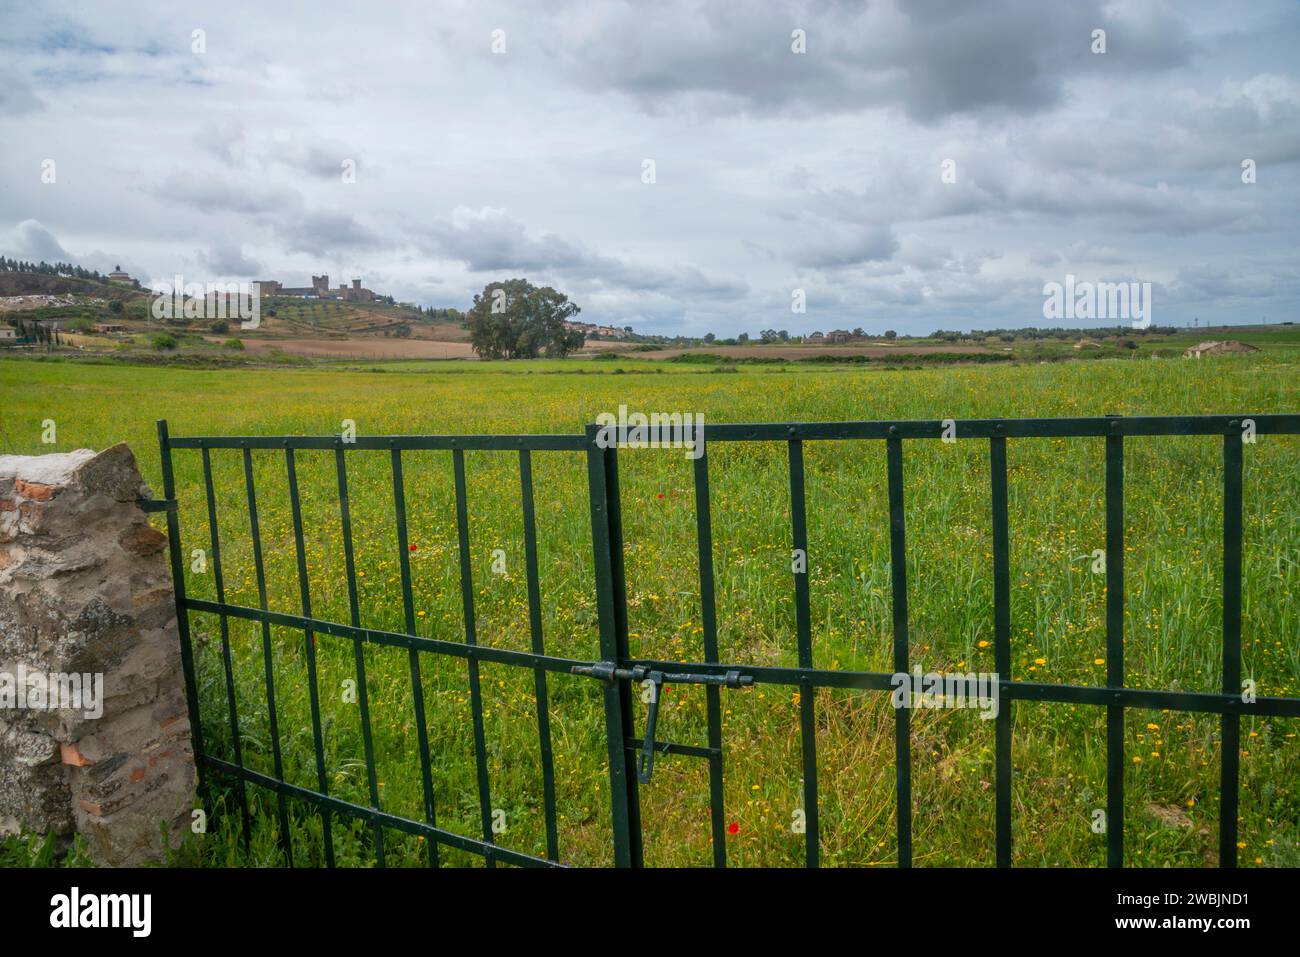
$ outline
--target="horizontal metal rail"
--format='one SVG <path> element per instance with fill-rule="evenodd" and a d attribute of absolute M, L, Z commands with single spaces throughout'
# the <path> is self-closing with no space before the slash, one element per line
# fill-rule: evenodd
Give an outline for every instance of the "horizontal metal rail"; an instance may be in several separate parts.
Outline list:
<path fill-rule="evenodd" d="M 542 669 L 550 672 L 572 674 L 575 667 L 590 667 L 590 661 L 411 635 L 406 633 L 351 626 L 342 623 L 188 597 L 185 604 L 189 610 L 302 629 L 377 645 L 442 654 L 475 661 Z M 1284 717 L 1300 717 L 1300 698 L 1257 696 L 1252 703 L 1243 701 L 1240 694 L 1176 691 L 999 680 L 999 694 L 1004 699 L 1135 707 L 1146 709 Z M 672 669 L 723 678 L 731 671 L 754 683 L 843 689 L 893 691 L 896 673 L 830 669 L 631 659 L 626 666 L 664 671 Z M 908 686 L 920 693 L 914 674 L 908 673 Z"/>
<path fill-rule="evenodd" d="M 385 827 L 428 839 L 443 845 L 513 864 L 532 867 L 564 867 L 562 864 L 505 848 L 407 818 L 372 809 L 301 787 L 206 754 L 202 760 L 208 767 L 228 776 L 260 786 L 282 796 L 292 797 L 328 810 L 345 814 L 379 827 Z"/>
<path fill-rule="evenodd" d="M 1185 436 L 1222 434 L 1240 429 L 1242 421 L 1253 421 L 1256 434 L 1300 434 L 1300 414 L 1241 414 L 1233 415 L 1141 416 L 903 420 L 745 424 L 703 424 L 704 441 L 749 441 L 883 439 L 893 437 L 908 439 L 942 439 L 948 421 L 954 422 L 957 439 L 1127 436 Z M 580 433 L 495 435 L 358 435 L 349 440 L 340 435 L 316 436 L 171 436 L 168 444 L 174 449 L 298 449 L 413 450 L 519 450 L 585 451 L 588 447 L 587 437 Z M 608 436 L 621 443 L 633 438 L 662 443 L 672 439 L 674 425 L 609 426 Z"/>
<path fill-rule="evenodd" d="M 344 436 L 218 437 L 174 437 L 168 440 L 171 447 L 177 449 L 337 450 L 458 450 L 513 451 L 524 449 L 539 451 L 585 451 L 587 447 L 585 437 L 578 434 L 549 434 L 519 435 L 416 436 L 378 436 L 358 435 L 350 439 Z"/>
<path fill-rule="evenodd" d="M 1004 699 L 1134 707 L 1143 709 L 1300 718 L 1300 698 L 1257 696 L 1252 703 L 1243 701 L 1241 695 L 1215 692 L 1194 692 L 999 680 L 999 694 Z M 468 660 L 541 669 L 570 675 L 575 667 L 590 667 L 590 661 L 411 635 L 406 633 L 351 626 L 336 622 L 188 597 L 185 604 L 190 610 L 295 628 L 385 646 L 448 655 Z M 895 673 L 831 669 L 631 659 L 626 666 L 663 671 L 673 669 L 723 678 L 731 671 L 756 684 L 765 684 L 863 690 L 892 691 L 895 687 Z M 920 694 L 914 674 L 908 673 L 908 687 Z"/>

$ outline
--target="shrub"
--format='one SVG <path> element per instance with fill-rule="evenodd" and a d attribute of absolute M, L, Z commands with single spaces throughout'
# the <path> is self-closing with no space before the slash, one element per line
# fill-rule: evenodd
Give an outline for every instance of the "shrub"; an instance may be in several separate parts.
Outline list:
<path fill-rule="evenodd" d="M 158 350 L 168 350 L 177 348 L 178 342 L 176 338 L 169 333 L 157 333 L 151 337 L 151 343 L 154 348 Z"/>
<path fill-rule="evenodd" d="M 666 361 L 677 363 L 696 364 L 715 364 L 725 362 L 725 357 L 719 354 L 703 352 L 701 353 L 682 353 L 672 357 Z"/>
<path fill-rule="evenodd" d="M 232 350 L 243 351 L 245 347 L 241 340 L 237 338 L 230 338 L 223 343 L 223 348 Z"/>

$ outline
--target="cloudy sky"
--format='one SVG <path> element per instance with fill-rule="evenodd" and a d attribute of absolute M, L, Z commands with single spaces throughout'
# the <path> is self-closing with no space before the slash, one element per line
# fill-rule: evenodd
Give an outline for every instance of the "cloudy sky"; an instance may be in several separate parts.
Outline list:
<path fill-rule="evenodd" d="M 460 3 L 53 3 L 0 1 L 0 254 L 110 268 L 118 262 L 145 282 L 183 274 L 188 282 L 272 278 L 297 286 L 319 271 L 424 305 L 463 307 L 491 280 L 519 276 L 558 286 L 583 307 L 583 318 L 662 334 L 851 328 L 907 332 L 1043 324 L 1043 283 L 1079 280 L 1152 282 L 1156 324 L 1300 320 L 1300 5 L 1293 3 L 934 0 L 850 2 Z M 807 314 L 791 314 L 793 290 L 805 290 Z M 1254 160 L 1256 183 L 1243 183 L 1242 161 Z M 1105 53 L 1092 53 L 1096 29 L 1105 30 Z"/>

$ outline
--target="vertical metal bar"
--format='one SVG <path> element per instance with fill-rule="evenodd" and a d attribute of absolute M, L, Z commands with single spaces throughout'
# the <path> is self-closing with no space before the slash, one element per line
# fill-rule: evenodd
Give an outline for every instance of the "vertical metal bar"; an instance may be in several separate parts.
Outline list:
<path fill-rule="evenodd" d="M 361 626 L 350 513 L 350 504 L 344 451 L 341 446 L 334 449 L 338 490 L 351 623 L 355 629 Z M 358 703 L 363 735 L 363 745 L 367 772 L 371 810 L 380 810 L 376 767 L 370 718 L 364 652 L 361 639 L 356 636 L 353 641 Z M 383 827 L 375 820 L 373 830 L 377 867 L 385 866 Z"/>
<path fill-rule="evenodd" d="M 166 512 L 170 562 L 183 675 L 186 688 L 187 710 L 191 728 L 191 740 L 197 777 L 198 795 L 203 806 L 206 819 L 211 819 L 211 800 L 206 777 L 205 756 L 197 692 L 197 685 L 187 606 L 177 503 Z M 161 418 L 156 422 L 163 480 L 163 495 L 165 500 L 176 503 L 176 494 L 167 421 Z"/>
<path fill-rule="evenodd" d="M 476 645 L 476 624 L 474 608 L 464 450 L 456 448 L 453 453 L 461 584 L 466 640 L 468 645 Z M 492 817 L 479 669 L 477 660 L 472 657 L 468 659 L 468 670 L 480 809 L 484 843 L 493 844 Z M 485 855 L 485 866 L 495 867 L 495 861 L 490 852 Z"/>
<path fill-rule="evenodd" d="M 615 661 L 621 666 L 625 666 L 630 655 L 623 535 L 617 447 L 609 447 L 604 454 L 605 487 L 607 507 L 608 535 L 615 634 Z M 631 866 L 639 868 L 643 866 L 643 838 L 641 822 L 638 779 L 635 774 L 626 777 L 631 859 Z M 619 696 L 624 728 L 631 730 L 635 727 L 632 699 L 633 689 L 630 682 L 619 682 Z"/>
<path fill-rule="evenodd" d="M 702 437 L 697 434 L 697 456 L 694 461 L 695 499 L 697 523 L 697 540 L 704 655 L 704 662 L 711 664 L 718 663 L 715 582 L 714 577 L 710 490 L 707 456 Z M 712 752 L 709 759 L 711 826 L 715 867 L 726 867 L 726 826 L 724 806 L 721 709 L 719 688 L 715 685 L 705 685 L 708 746 Z"/>
<path fill-rule="evenodd" d="M 256 581 L 260 609 L 264 612 L 269 611 L 252 463 L 251 449 L 244 447 L 243 462 Z M 270 623 L 263 617 L 261 625 L 266 691 L 274 773 L 277 780 L 284 783 L 283 762 L 278 730 L 278 722 L 275 696 L 273 658 Z M 282 791 L 277 791 L 277 800 L 281 847 L 288 867 L 293 867 L 292 841 L 287 810 L 287 799 Z"/>
<path fill-rule="evenodd" d="M 789 477 L 793 546 L 796 556 L 792 561 L 794 580 L 798 659 L 800 668 L 813 668 L 809 584 L 809 570 L 803 449 L 801 440 L 791 439 L 788 443 Z M 814 706 L 815 688 L 805 677 L 800 684 L 800 723 L 803 772 L 803 795 L 805 819 L 805 855 L 807 867 L 819 867 L 819 835 L 817 809 L 816 727 Z"/>
<path fill-rule="evenodd" d="M 531 454 L 528 449 L 520 449 L 519 454 L 522 513 L 524 530 L 526 571 L 532 652 L 544 655 L 544 646 L 535 518 Z M 558 861 L 558 831 L 553 758 L 549 718 L 548 688 L 545 669 L 539 666 L 534 669 L 534 681 L 543 787 L 547 851 L 548 859 Z"/>
<path fill-rule="evenodd" d="M 1241 624 L 1243 517 L 1243 444 L 1240 432 L 1232 431 L 1223 437 L 1224 475 L 1223 560 L 1223 694 L 1236 696 L 1241 694 Z M 1240 714 L 1224 712 L 1221 716 L 1221 765 L 1219 834 L 1220 842 L 1219 860 L 1222 867 L 1237 867 L 1240 736 Z"/>
<path fill-rule="evenodd" d="M 586 432 L 588 445 L 587 459 L 594 570 L 599 621 L 600 657 L 607 662 L 618 658 L 618 643 L 614 607 L 614 596 L 604 450 L 596 442 L 598 426 L 588 425 Z M 603 688 L 610 786 L 612 834 L 616 867 L 631 867 L 633 862 L 625 736 L 625 728 L 619 690 L 614 684 L 606 684 Z"/>
<path fill-rule="evenodd" d="M 300 498 L 296 470 L 295 452 L 290 446 L 285 450 L 287 481 L 290 498 L 292 523 L 294 535 L 302 617 L 312 618 L 310 590 L 306 561 Z M 309 696 L 318 787 L 322 795 L 328 795 L 328 789 L 319 701 L 315 638 L 313 631 L 309 627 L 304 630 L 304 649 L 309 685 Z M 332 833 L 332 813 L 327 807 L 321 806 L 322 834 L 327 868 L 334 868 L 335 860 Z"/>
<path fill-rule="evenodd" d="M 240 768 L 244 767 L 238 717 L 238 710 L 233 675 L 233 667 L 227 614 L 223 611 L 219 616 L 219 621 L 223 666 L 227 697 L 228 714 L 235 762 Z M 205 488 L 216 599 L 219 605 L 225 606 L 224 578 L 220 558 L 219 535 L 209 448 L 203 447 L 201 452 Z M 241 775 L 236 781 L 242 812 L 242 837 L 245 853 L 249 853 L 251 838 L 251 825 L 245 781 Z"/>
<path fill-rule="evenodd" d="M 886 439 L 890 534 L 893 631 L 893 656 L 895 673 L 909 673 L 909 655 L 903 466 L 901 438 L 892 434 Z M 897 834 L 900 867 L 910 867 L 912 860 L 912 822 L 910 752 L 910 708 L 904 707 L 895 710 Z"/>
<path fill-rule="evenodd" d="M 1010 626 L 1009 523 L 1008 504 L 1006 439 L 1000 435 L 990 439 L 990 459 L 991 467 L 995 669 L 999 682 L 1011 680 Z M 1012 700 L 999 694 L 999 710 L 995 720 L 996 790 L 996 858 L 998 868 L 1010 867 L 1012 860 L 1012 753 Z"/>
<path fill-rule="evenodd" d="M 395 508 L 397 539 L 402 590 L 405 628 L 408 635 L 416 636 L 416 620 L 411 579 L 404 482 L 400 450 L 395 448 L 390 451 Z M 425 820 L 431 826 L 436 826 L 434 798 L 421 673 L 418 653 L 413 645 L 407 650 L 412 685 L 414 717 L 417 729 L 417 742 L 420 754 Z M 431 838 L 426 841 L 429 867 L 435 867 L 439 864 L 437 842 Z"/>
<path fill-rule="evenodd" d="M 1111 434 L 1106 437 L 1106 590 L 1107 687 L 1122 688 L 1124 683 L 1124 493 L 1123 488 L 1124 466 L 1123 438 L 1122 434 Z M 1107 831 L 1108 867 L 1123 867 L 1124 751 L 1124 709 L 1122 705 L 1107 705 Z"/>

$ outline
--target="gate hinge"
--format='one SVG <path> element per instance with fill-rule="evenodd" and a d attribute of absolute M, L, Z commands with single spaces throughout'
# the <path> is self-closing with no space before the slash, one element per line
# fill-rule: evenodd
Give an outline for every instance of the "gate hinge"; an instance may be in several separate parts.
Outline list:
<path fill-rule="evenodd" d="M 638 763 L 637 776 L 640 783 L 649 783 L 653 772 L 655 732 L 661 692 L 665 684 L 671 683 L 712 685 L 736 688 L 751 686 L 754 682 L 753 676 L 741 674 L 739 670 L 731 669 L 722 674 L 711 674 L 695 672 L 670 673 L 639 665 L 626 668 L 617 666 L 614 662 L 595 662 L 590 665 L 576 665 L 571 668 L 572 673 L 595 678 L 612 685 L 618 679 L 633 681 L 646 687 L 650 694 L 646 730 Z"/>

